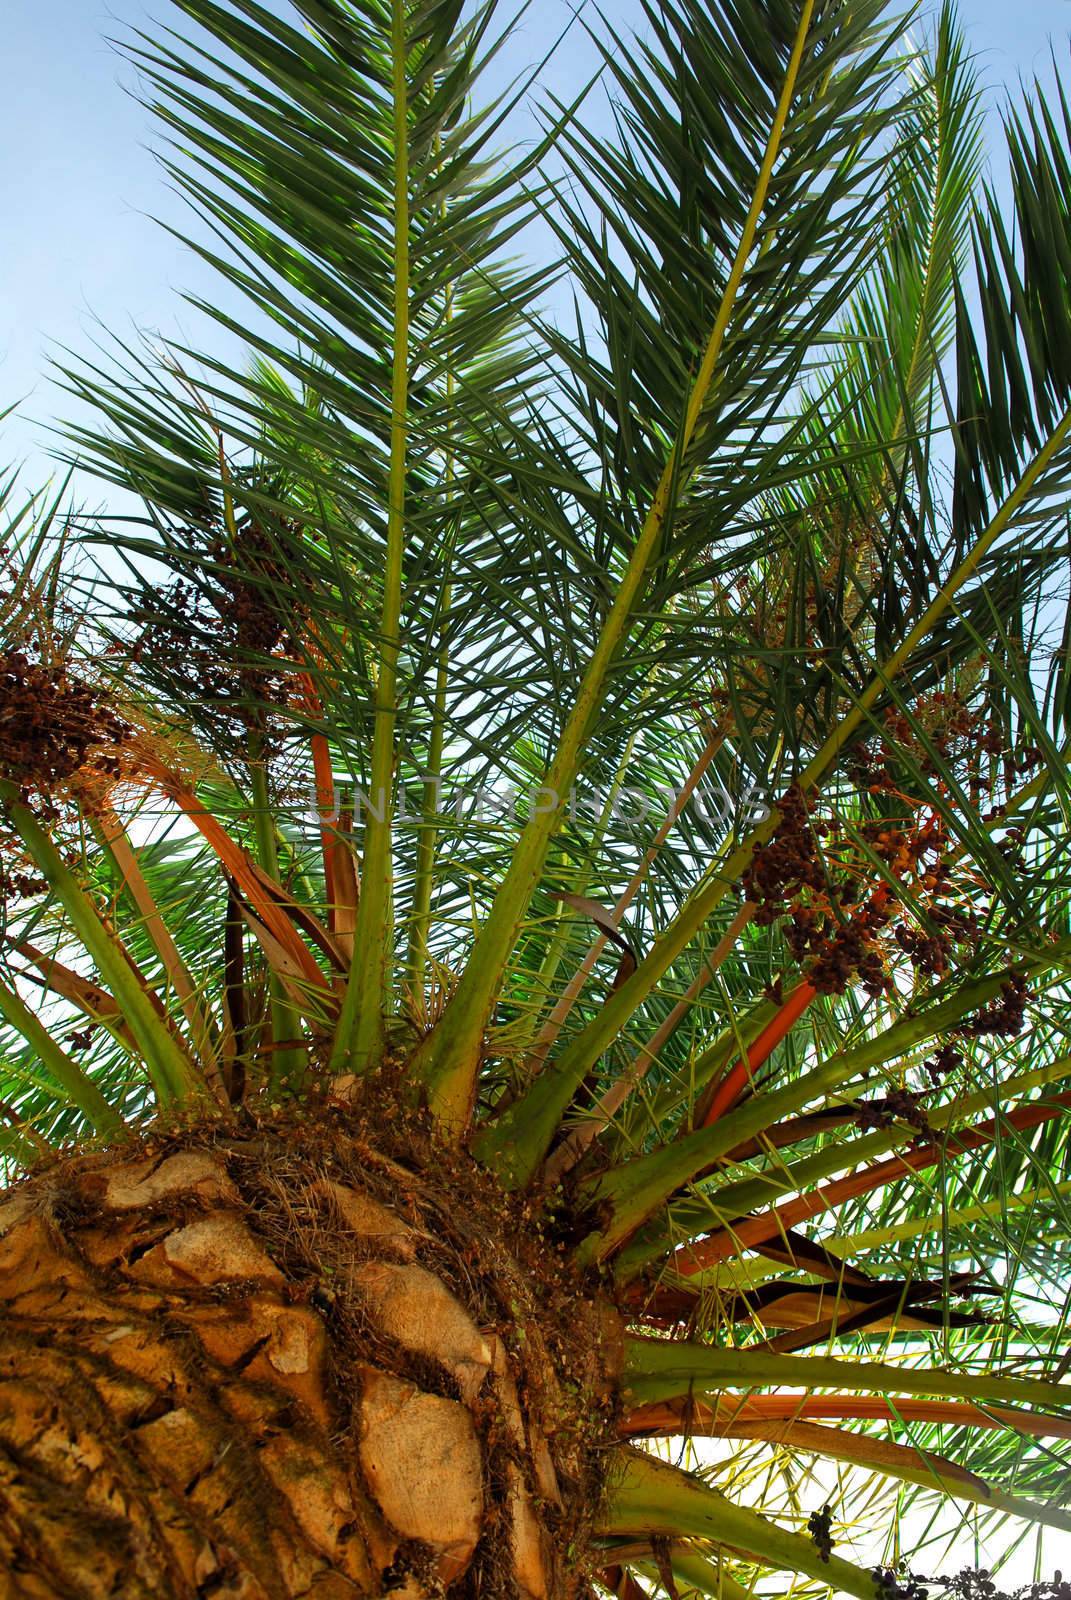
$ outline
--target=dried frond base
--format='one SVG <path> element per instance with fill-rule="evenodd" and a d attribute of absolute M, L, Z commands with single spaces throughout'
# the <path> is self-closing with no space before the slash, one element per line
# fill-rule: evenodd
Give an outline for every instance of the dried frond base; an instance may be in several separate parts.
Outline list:
<path fill-rule="evenodd" d="M 238 1131 L 214 1125 L 61 1162 L 10 1193 L 0 1210 L 0 1597 L 32 1600 L 193 1597 L 264 1600 L 455 1596 L 550 1600 L 586 1593 L 587 1532 L 599 1506 L 602 1457 L 613 1436 L 612 1398 L 621 1332 L 613 1311 L 542 1238 L 523 1205 L 502 1195 L 474 1163 L 436 1147 L 418 1122 L 381 1105 L 272 1116 Z"/>

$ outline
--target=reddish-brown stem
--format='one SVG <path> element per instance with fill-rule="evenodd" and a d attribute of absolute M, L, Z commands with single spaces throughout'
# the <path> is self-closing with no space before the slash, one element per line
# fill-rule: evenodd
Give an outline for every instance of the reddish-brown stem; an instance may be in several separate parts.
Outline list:
<path fill-rule="evenodd" d="M 732 1107 L 745 1087 L 749 1084 L 756 1070 L 765 1062 L 810 1005 L 817 992 L 810 982 L 803 980 L 791 993 L 778 1012 L 761 1032 L 749 1048 L 745 1059 L 737 1063 L 717 1085 L 702 1121 L 702 1126 L 710 1126 Z"/>
<path fill-rule="evenodd" d="M 622 1567 L 616 1566 L 604 1569 L 600 1576 L 603 1585 L 620 1600 L 648 1600 L 647 1591 Z"/>
<path fill-rule="evenodd" d="M 701 1126 L 710 1126 L 730 1109 L 750 1082 L 755 1072 L 769 1057 L 816 997 L 818 990 L 805 978 L 790 994 L 774 1018 L 769 1022 L 749 1048 L 745 1060 L 738 1062 L 715 1087 L 701 1122 Z M 866 909 L 882 909 L 889 900 L 891 891 L 887 884 L 878 884 L 869 898 Z M 865 915 L 865 911 L 856 914 L 855 922 Z"/>
<path fill-rule="evenodd" d="M 717 1436 L 734 1427 L 756 1422 L 819 1419 L 933 1423 L 989 1429 L 1012 1428 L 1031 1437 L 1071 1438 L 1071 1419 L 994 1406 L 983 1409 L 968 1402 L 902 1398 L 893 1402 L 877 1396 L 857 1395 L 812 1396 L 801 1394 L 783 1394 L 723 1397 L 716 1406 L 695 1402 L 657 1402 L 642 1406 L 624 1416 L 618 1426 L 622 1437 L 670 1437 L 685 1433 Z"/>
<path fill-rule="evenodd" d="M 328 740 L 324 734 L 314 731 L 310 736 L 310 742 L 320 834 L 329 930 L 333 933 L 337 932 L 337 899 L 335 881 L 335 835 L 331 821 L 335 811 L 334 779 Z M 311 717 L 320 718 L 322 714 L 322 705 L 311 674 L 303 672 L 300 676 L 306 709 Z"/>
<path fill-rule="evenodd" d="M 145 759 L 143 763 L 144 770 L 193 823 L 215 854 L 224 870 L 256 913 L 257 917 L 294 964 L 302 980 L 314 991 L 326 990 L 324 975 L 278 901 L 266 892 L 262 879 L 245 851 L 230 836 L 216 818 L 178 778 L 155 759 Z"/>
<path fill-rule="evenodd" d="M 1005 1130 L 1026 1131 L 1065 1113 L 1071 1106 L 1071 1091 L 1047 1100 L 1021 1107 L 1001 1118 L 948 1136 L 947 1141 L 904 1152 L 760 1214 L 745 1218 L 702 1239 L 679 1247 L 671 1259 L 672 1269 L 683 1276 L 690 1276 L 778 1236 L 812 1218 L 903 1177 L 939 1163 L 944 1155 L 956 1155 L 995 1142 Z"/>

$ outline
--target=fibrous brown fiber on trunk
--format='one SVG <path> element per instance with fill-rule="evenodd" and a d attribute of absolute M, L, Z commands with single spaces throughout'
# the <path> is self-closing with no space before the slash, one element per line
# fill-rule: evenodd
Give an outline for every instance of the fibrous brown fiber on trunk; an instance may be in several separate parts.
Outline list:
<path fill-rule="evenodd" d="M 613 1312 L 473 1163 L 435 1148 L 398 1115 L 393 1139 L 373 1139 L 351 1111 L 325 1107 L 311 1123 L 276 1118 L 240 1129 L 193 1129 L 111 1152 L 70 1157 L 15 1189 L 0 1206 L 0 1595 L 5 1600 L 242 1596 L 242 1600 L 445 1595 L 550 1600 L 586 1592 L 585 1538 L 599 1500 L 601 1454 L 612 1436 L 611 1394 L 619 1331 Z"/>

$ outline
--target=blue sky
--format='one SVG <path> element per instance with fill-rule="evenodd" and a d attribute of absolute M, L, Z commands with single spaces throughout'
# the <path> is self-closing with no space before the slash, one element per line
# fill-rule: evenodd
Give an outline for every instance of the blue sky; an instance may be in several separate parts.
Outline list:
<path fill-rule="evenodd" d="M 184 207 L 168 189 L 148 147 L 152 136 L 150 117 L 129 93 L 133 79 L 106 39 L 169 16 L 168 0 L 116 0 L 115 11 L 92 0 L 5 0 L 3 94 L 0 98 L 0 183 L 6 238 L 0 257 L 0 407 L 21 400 L 19 420 L 5 424 L 0 462 L 27 458 L 32 477 L 46 471 L 47 422 L 64 413 L 65 400 L 47 378 L 49 349 L 63 344 L 85 353 L 102 324 L 120 335 L 142 328 L 169 334 L 202 332 L 180 302 L 181 289 L 213 291 L 214 279 L 180 243 L 154 224 L 152 216 L 183 227 Z M 961 13 L 994 108 L 1023 75 L 1048 71 L 1050 40 L 1062 65 L 1068 61 L 1071 0 L 961 0 Z M 564 0 L 534 0 L 523 28 L 511 43 L 507 63 L 518 70 L 538 59 L 570 14 Z M 581 84 L 594 63 L 581 29 L 575 27 L 548 80 L 563 97 Z M 608 8 L 622 27 L 640 18 L 638 0 L 609 0 Z"/>

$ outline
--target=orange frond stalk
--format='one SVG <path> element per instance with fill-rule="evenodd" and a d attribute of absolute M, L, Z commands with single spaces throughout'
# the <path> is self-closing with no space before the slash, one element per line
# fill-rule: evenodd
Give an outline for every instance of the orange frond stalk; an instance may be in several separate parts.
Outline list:
<path fill-rule="evenodd" d="M 334 897 L 332 906 L 333 922 L 332 931 L 337 947 L 343 953 L 348 967 L 352 961 L 360 888 L 359 867 L 356 852 L 350 842 L 353 825 L 352 809 L 345 809 L 340 812 L 338 830 L 332 835 L 331 850 L 332 880 Z"/>
<path fill-rule="evenodd" d="M 695 1126 L 710 1126 L 729 1110 L 752 1081 L 754 1073 L 762 1066 L 817 996 L 818 990 L 806 977 L 791 993 L 777 1014 L 762 1031 L 750 1047 L 745 1060 L 738 1063 L 713 1089 L 706 1104 L 696 1119 Z M 874 889 L 867 902 L 866 910 L 882 910 L 892 895 L 888 884 L 880 883 Z M 858 921 L 865 912 L 855 914 L 852 920 Z"/>
<path fill-rule="evenodd" d="M 237 904 L 240 915 L 257 940 L 274 980 L 281 986 L 292 1005 L 314 1032 L 322 1036 L 328 1031 L 328 1025 L 337 1019 L 339 1008 L 338 996 L 318 984 L 310 988 L 299 963 L 295 961 L 290 950 L 279 942 L 275 935 L 239 897 Z M 293 1048 L 301 1044 L 300 1039 L 286 1039 L 286 1044 Z M 280 1048 L 284 1041 L 276 1038 L 275 1045 Z"/>
<path fill-rule="evenodd" d="M 328 922 L 332 933 L 337 932 L 337 888 L 335 880 L 335 854 L 336 836 L 332 821 L 335 814 L 336 801 L 333 771 L 328 741 L 325 734 L 313 731 L 309 736 L 319 822 Z M 321 701 L 311 674 L 302 672 L 300 679 L 306 710 L 312 718 L 322 717 Z"/>
<path fill-rule="evenodd" d="M 280 949 L 284 951 L 311 991 L 328 991 L 324 975 L 279 902 L 276 884 L 268 893 L 265 875 L 190 789 L 185 787 L 179 778 L 160 763 L 150 758 L 145 761 L 145 769 L 161 789 L 183 812 L 193 824 L 217 857 L 228 877 L 232 880 Z"/>
<path fill-rule="evenodd" d="M 1022 1132 L 1065 1114 L 1071 1107 L 1071 1091 L 1048 1100 L 1025 1106 L 978 1127 L 949 1135 L 946 1142 L 903 1152 L 890 1159 L 812 1191 L 771 1210 L 741 1220 L 702 1239 L 679 1247 L 672 1257 L 673 1270 L 688 1277 L 748 1249 L 752 1249 L 814 1217 L 920 1170 L 939 1164 L 944 1156 L 953 1156 L 996 1142 L 1006 1128 Z"/>
<path fill-rule="evenodd" d="M 342 946 L 312 911 L 298 900 L 280 883 L 255 862 L 250 862 L 250 868 L 254 879 L 259 883 L 266 900 L 281 910 L 296 930 L 305 934 L 338 973 L 344 973 L 348 967 L 348 958 Z"/>
<path fill-rule="evenodd" d="M 23 940 L 16 945 L 16 951 L 32 963 L 37 972 L 20 974 L 72 1004 L 93 1021 L 106 1027 L 127 1050 L 134 1052 L 137 1048 L 134 1038 L 123 1018 L 120 1006 L 113 996 L 96 984 L 39 949 L 29 941 Z"/>
<path fill-rule="evenodd" d="M 907 1422 L 996 1430 L 1010 1428 L 1032 1438 L 1071 1438 L 1071 1417 L 1052 1416 L 994 1405 L 983 1407 L 968 1402 L 904 1398 L 893 1401 L 874 1395 L 811 1395 L 800 1393 L 780 1393 L 764 1395 L 726 1396 L 713 1405 L 703 1402 L 662 1401 L 641 1406 L 623 1416 L 618 1429 L 625 1438 L 672 1437 L 691 1434 L 723 1437 L 734 1426 L 824 1419 L 889 1422 L 892 1426 Z"/>
<path fill-rule="evenodd" d="M 768 1059 L 817 996 L 817 990 L 805 979 L 793 990 L 776 1015 L 763 1029 L 749 1048 L 745 1059 L 737 1063 L 715 1087 L 701 1118 L 697 1119 L 697 1126 L 709 1127 L 735 1104 L 740 1095 L 752 1080 L 754 1074 Z"/>
<path fill-rule="evenodd" d="M 162 962 L 190 1029 L 191 1037 L 207 1082 L 222 1104 L 226 1095 L 220 1077 L 218 1054 L 210 1025 L 201 1004 L 192 978 L 145 880 L 137 857 L 121 821 L 110 807 L 105 807 L 99 816 L 102 834 L 143 922 L 145 930 Z"/>

